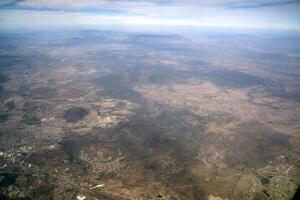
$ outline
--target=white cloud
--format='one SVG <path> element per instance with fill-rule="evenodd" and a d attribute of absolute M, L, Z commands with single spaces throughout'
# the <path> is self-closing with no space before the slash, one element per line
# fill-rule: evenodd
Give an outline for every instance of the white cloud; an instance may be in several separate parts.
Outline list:
<path fill-rule="evenodd" d="M 235 6 L 233 5 L 240 6 L 264 6 L 280 4 L 285 4 L 283 3 L 289 4 L 297 1 L 289 0 L 186 0 L 182 1 L 178 0 L 171 0 L 167 1 L 159 0 L 24 0 L 20 2 L 19 1 L 18 5 L 27 7 L 38 8 L 66 9 L 80 9 L 88 7 L 97 7 L 120 8 L 128 8 L 138 6 L 146 7 L 149 6 L 162 6 L 160 5 L 169 6 L 197 7 L 214 6 L 223 6 L 230 5 Z M 4 1 L 10 1 L 8 0 L 1 0 Z"/>
<path fill-rule="evenodd" d="M 98 26 L 110 24 L 137 25 L 151 25 L 206 26 L 236 27 L 257 28 L 295 28 L 300 29 L 299 20 L 300 22 L 300 7 L 289 4 L 275 7 L 262 7 L 255 9 L 229 9 L 224 5 L 231 5 L 237 3 L 247 4 L 250 1 L 232 0 L 221 0 L 199 1 L 194 0 L 176 1 L 165 3 L 161 3 L 162 0 L 154 0 L 150 1 L 138 0 L 126 1 L 114 0 L 50 0 L 25 0 L 18 3 L 23 9 L 28 7 L 28 10 L 6 9 L 0 10 L 0 25 L 3 24 L 9 25 L 26 24 L 39 26 L 56 25 L 74 26 L 79 25 L 86 26 L 93 25 Z M 105 8 L 117 11 L 109 14 L 100 11 L 96 12 L 89 12 L 82 8 Z M 254 0 L 250 2 L 257 4 L 270 1 L 272 0 Z M 49 8 L 53 11 L 38 10 L 37 12 L 29 8 Z M 284 0 L 274 0 L 272 2 L 281 2 Z M 125 12 L 118 12 L 120 10 Z"/>
<path fill-rule="evenodd" d="M 102 14 L 75 12 L 67 12 L 45 11 L 42 12 L 38 11 L 10 10 L 3 10 L 0 16 L 0 26 L 19 26 L 46 27 L 48 28 L 52 26 L 61 27 L 84 26 L 94 26 L 121 25 L 127 26 L 130 25 L 163 25 L 186 26 L 190 26 L 227 27 L 250 28 L 293 28 L 288 25 L 278 23 L 267 18 L 263 20 L 254 16 L 243 13 L 245 15 L 241 18 L 239 13 L 217 15 L 208 17 L 204 14 L 202 17 L 184 18 L 175 18 L 151 16 L 131 15 L 122 15 L 122 14 L 110 16 Z"/>
<path fill-rule="evenodd" d="M 105 2 L 106 1 L 98 0 L 74 0 L 49 0 L 26 0 L 18 3 L 19 6 L 22 6 L 34 8 L 46 8 L 61 9 L 80 8 L 88 7 L 93 6 L 93 7 L 98 6 L 103 6 Z"/>

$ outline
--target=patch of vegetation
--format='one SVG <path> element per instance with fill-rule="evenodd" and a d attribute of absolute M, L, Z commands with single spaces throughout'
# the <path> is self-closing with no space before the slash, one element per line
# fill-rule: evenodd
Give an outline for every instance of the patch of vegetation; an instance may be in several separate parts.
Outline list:
<path fill-rule="evenodd" d="M 105 76 L 98 78 L 95 80 L 96 84 L 101 85 L 101 86 L 110 88 L 113 87 L 119 87 L 121 86 L 123 81 L 122 80 L 122 76 L 118 74 L 114 74 L 116 75 L 111 75 Z"/>
<path fill-rule="evenodd" d="M 17 198 L 13 197 L 10 197 L 4 194 L 1 194 L 0 192 L 0 199 L 3 200 L 32 200 L 30 198 L 26 197 L 15 197 Z"/>
<path fill-rule="evenodd" d="M 265 85 L 268 81 L 263 78 L 258 76 L 256 76 L 242 72 L 230 70 L 215 70 L 217 71 L 213 71 L 206 74 L 206 78 L 211 81 L 217 85 L 221 87 L 238 88 L 245 88 L 253 86 L 261 85 Z"/>
<path fill-rule="evenodd" d="M 0 73 L 0 83 L 4 83 L 9 81 L 9 77 L 5 75 Z"/>
<path fill-rule="evenodd" d="M 43 185 L 33 189 L 31 193 L 32 199 L 43 199 L 52 200 L 53 198 L 53 192 L 54 186 L 50 184 L 45 184 Z"/>
<path fill-rule="evenodd" d="M 112 88 L 106 88 L 102 90 L 97 92 L 96 94 L 101 97 L 107 97 L 119 99 L 129 100 L 136 99 L 141 97 L 140 93 L 130 88 L 122 87 L 116 87 Z"/>
<path fill-rule="evenodd" d="M 84 118 L 87 114 L 88 116 L 89 110 L 86 109 L 81 107 L 74 107 L 69 109 L 64 112 L 63 117 L 64 118 L 66 122 L 68 122 L 72 123 L 77 122 Z"/>
<path fill-rule="evenodd" d="M 32 98 L 37 99 L 46 99 L 54 97 L 56 93 L 56 90 L 54 88 L 46 87 L 38 87 L 40 88 L 35 88 L 30 91 L 28 95 Z"/>
<path fill-rule="evenodd" d="M 0 100 L 2 100 L 9 97 L 9 95 L 11 92 L 10 91 L 6 89 L 1 86 L 0 87 Z"/>
<path fill-rule="evenodd" d="M 0 174 L 0 187 L 6 187 L 10 185 L 14 184 L 17 178 L 17 175 L 8 173 L 2 173 L 4 174 Z"/>
<path fill-rule="evenodd" d="M 7 121 L 9 116 L 8 114 L 0 114 L 0 123 L 3 122 Z"/>
<path fill-rule="evenodd" d="M 177 71 L 173 69 L 167 68 L 163 68 L 161 69 L 154 69 L 148 77 L 147 83 L 159 85 L 164 85 L 169 83 L 178 82 L 184 82 L 189 74 L 190 76 L 196 75 L 192 73 L 190 74 L 190 71 Z"/>
<path fill-rule="evenodd" d="M 96 94 L 101 97 L 103 96 L 113 98 L 131 100 L 137 99 L 141 97 L 140 93 L 139 93 L 133 89 L 133 85 L 138 82 L 138 79 L 131 73 L 124 73 L 120 72 L 120 73 L 110 75 L 101 77 L 94 80 L 94 84 L 95 83 L 100 86 L 104 87 L 105 88 L 101 90 L 96 93 Z"/>
<path fill-rule="evenodd" d="M 33 101 L 35 102 L 30 101 L 26 101 L 28 102 L 25 102 L 22 108 L 23 111 L 27 113 L 45 113 L 50 112 L 53 108 L 53 106 L 47 103 L 43 102 L 39 102 Z"/>
<path fill-rule="evenodd" d="M 274 97 L 274 96 L 298 102 L 300 102 L 300 93 L 297 89 L 297 91 L 289 91 L 289 92 L 285 90 L 284 84 L 283 84 L 272 82 L 266 87 L 266 91 L 270 96 Z"/>
<path fill-rule="evenodd" d="M 19 94 L 24 97 L 27 95 L 28 95 L 30 88 L 26 85 L 21 85 L 17 92 Z"/>
<path fill-rule="evenodd" d="M 41 122 L 41 120 L 37 117 L 33 115 L 31 115 L 27 114 L 23 116 L 23 121 L 28 125 L 33 125 L 40 124 Z"/>
<path fill-rule="evenodd" d="M 7 106 L 9 110 L 13 110 L 15 108 L 15 104 L 14 101 L 9 101 L 6 103 L 6 107 Z"/>
<path fill-rule="evenodd" d="M 263 185 L 266 185 L 270 183 L 270 180 L 267 178 L 261 178 L 260 180 Z"/>
<path fill-rule="evenodd" d="M 272 135 L 267 139 L 274 145 L 276 145 L 281 146 L 286 148 L 290 148 L 292 147 L 289 139 L 290 137 L 289 135 L 279 134 L 281 133 L 276 133 Z"/>
<path fill-rule="evenodd" d="M 275 132 L 273 130 L 256 123 L 250 123 L 241 125 L 241 130 L 237 133 L 232 141 L 225 157 L 227 164 L 231 166 L 243 164 L 251 168 L 258 168 L 263 167 L 271 161 L 277 158 L 278 156 L 283 155 L 288 152 L 291 147 L 290 136 L 281 133 Z"/>

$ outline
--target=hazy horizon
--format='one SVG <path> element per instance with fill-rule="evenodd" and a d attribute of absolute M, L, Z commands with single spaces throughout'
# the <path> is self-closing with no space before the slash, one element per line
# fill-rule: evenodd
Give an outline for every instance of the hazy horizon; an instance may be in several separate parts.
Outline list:
<path fill-rule="evenodd" d="M 0 21 L 1 29 L 30 29 L 53 28 L 98 28 L 109 27 L 116 28 L 119 26 L 128 28 L 133 27 L 137 28 L 145 26 L 172 26 L 183 27 L 187 26 L 194 27 L 244 28 L 261 29 L 300 30 L 300 1 L 296 0 L 257 0 L 253 1 L 245 0 L 215 0 L 207 2 L 191 0 L 187 1 L 169 0 L 151 0 L 147 1 L 143 0 L 128 1 L 118 0 L 111 1 L 103 0 L 81 0 L 77 1 L 65 0 L 54 0 L 50 1 L 42 0 L 2 0 L 0 3 Z"/>

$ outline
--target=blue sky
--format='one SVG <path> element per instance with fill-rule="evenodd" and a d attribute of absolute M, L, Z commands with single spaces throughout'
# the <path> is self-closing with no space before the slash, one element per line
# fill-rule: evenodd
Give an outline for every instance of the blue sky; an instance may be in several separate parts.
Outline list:
<path fill-rule="evenodd" d="M 205 1 L 197 0 L 186 0 L 182 1 L 176 0 L 80 0 L 0 0 L 0 26 L 16 28 L 29 27 L 78 27 L 82 26 L 86 27 L 117 26 L 125 26 L 154 25 L 216 27 L 254 28 L 275 29 L 300 29 L 300 0 L 209 0 Z"/>

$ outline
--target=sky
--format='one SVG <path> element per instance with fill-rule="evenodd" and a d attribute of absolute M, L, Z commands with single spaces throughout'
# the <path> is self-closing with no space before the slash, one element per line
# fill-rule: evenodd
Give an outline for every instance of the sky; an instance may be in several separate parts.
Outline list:
<path fill-rule="evenodd" d="M 63 28 L 78 27 L 127 26 L 176 26 L 209 27 L 275 29 L 300 29 L 300 0 L 195 0 L 97 0 L 0 0 L 0 28 L 47 28 L 54 27 Z"/>

